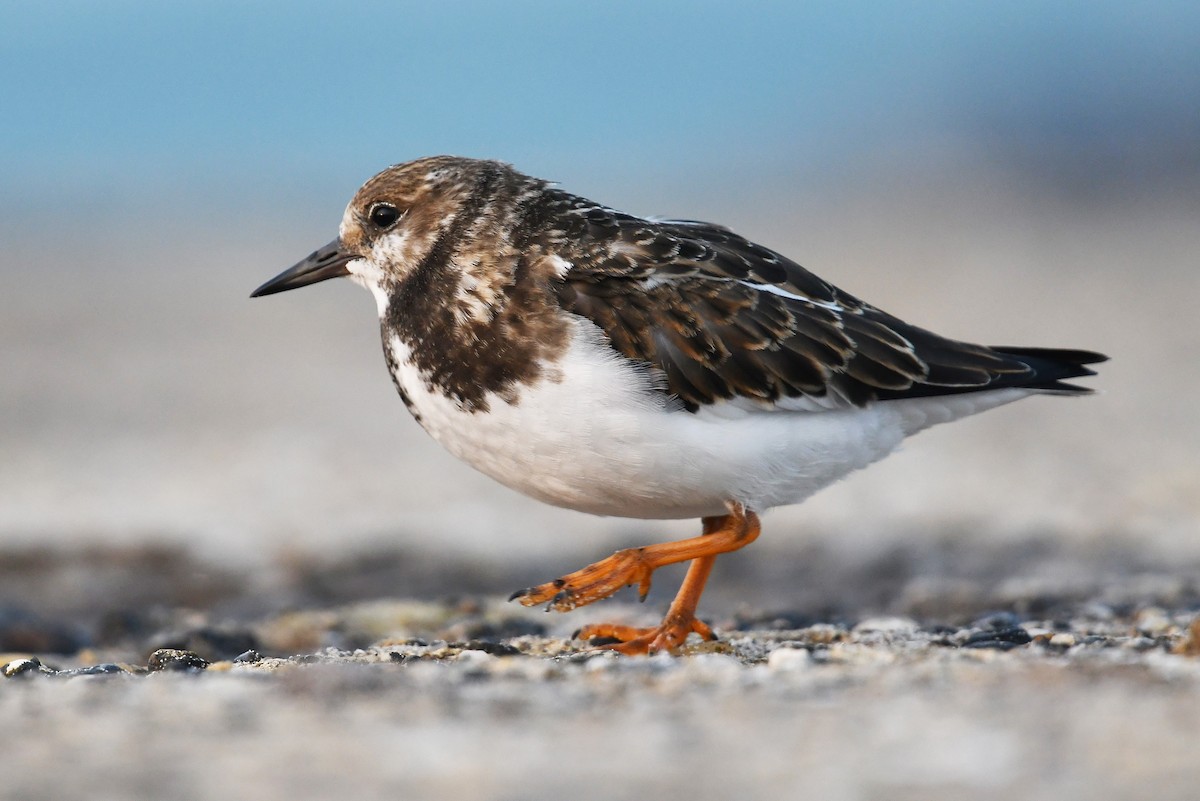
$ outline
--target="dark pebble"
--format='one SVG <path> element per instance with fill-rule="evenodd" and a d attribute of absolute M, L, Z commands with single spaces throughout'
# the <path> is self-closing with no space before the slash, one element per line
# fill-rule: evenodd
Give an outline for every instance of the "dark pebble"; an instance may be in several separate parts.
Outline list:
<path fill-rule="evenodd" d="M 1006 640 L 987 639 L 977 641 L 967 642 L 961 647 L 969 649 L 991 649 L 1005 651 L 1018 647 L 1021 644 Z"/>
<path fill-rule="evenodd" d="M 148 660 L 148 667 L 151 672 L 167 671 L 199 672 L 204 670 L 209 666 L 209 662 L 193 652 L 176 649 L 160 649 L 152 653 Z"/>
<path fill-rule="evenodd" d="M 963 648 L 993 648 L 1001 650 L 1008 650 L 1014 647 L 1032 642 L 1032 636 L 1023 628 L 1019 626 L 1006 627 L 980 631 L 971 634 L 963 644 Z"/>
<path fill-rule="evenodd" d="M 233 659 L 233 662 L 238 663 L 255 663 L 262 660 L 262 655 L 256 650 L 252 649 L 248 649 Z"/>
<path fill-rule="evenodd" d="M 113 663 L 102 663 L 81 668 L 61 671 L 57 674 L 64 677 L 79 676 L 90 676 L 120 674 L 124 674 L 128 672 L 120 665 Z"/>
<path fill-rule="evenodd" d="M 1153 638 L 1145 637 L 1138 637 L 1126 642 L 1125 647 L 1141 652 L 1160 647 L 1160 642 Z"/>
<path fill-rule="evenodd" d="M 476 650 L 497 656 L 511 656 L 520 655 L 523 653 L 517 648 L 509 644 L 478 640 L 472 640 L 462 645 L 464 650 Z"/>

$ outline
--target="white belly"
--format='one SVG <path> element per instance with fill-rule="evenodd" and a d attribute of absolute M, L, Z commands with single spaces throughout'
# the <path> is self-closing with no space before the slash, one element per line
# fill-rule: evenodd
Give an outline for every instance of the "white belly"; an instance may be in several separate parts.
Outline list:
<path fill-rule="evenodd" d="M 863 408 L 811 411 L 768 410 L 730 402 L 692 414 L 667 408 L 664 394 L 652 391 L 645 374 L 604 346 L 598 328 L 579 318 L 568 351 L 556 364 L 558 375 L 521 388 L 515 404 L 489 394 L 487 413 L 462 411 L 450 398 L 430 389 L 410 359 L 408 347 L 396 338 L 386 343 L 399 367 L 397 376 L 424 428 L 453 454 L 506 486 L 548 503 L 598 515 L 676 519 L 723 514 L 732 500 L 760 512 L 774 506 L 798 503 L 820 489 L 892 452 L 904 437 L 936 423 L 945 422 L 1024 397 L 1029 390 L 1004 390 L 879 403 Z"/>

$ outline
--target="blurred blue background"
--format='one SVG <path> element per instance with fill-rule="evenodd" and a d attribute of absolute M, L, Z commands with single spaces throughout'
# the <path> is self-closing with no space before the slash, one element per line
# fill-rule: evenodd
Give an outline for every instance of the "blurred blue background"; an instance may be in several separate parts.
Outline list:
<path fill-rule="evenodd" d="M 4 205 L 40 210 L 69 196 L 76 202 L 223 204 L 251 201 L 296 207 L 330 190 L 345 194 L 384 165 L 441 152 L 506 159 L 531 172 L 600 188 L 663 181 L 679 186 L 727 183 L 733 174 L 794 184 L 846 180 L 846 173 L 911 164 L 933 167 L 974 159 L 1036 174 L 1075 192 L 1111 187 L 1113 181 L 1195 178 L 1200 156 L 1200 5 L 1188 2 L 818 3 L 641 2 L 245 3 L 65 2 L 49 4 L 4 3 L 0 61 L 5 122 L 0 128 L 0 170 Z"/>
<path fill-rule="evenodd" d="M 897 456 L 796 509 L 775 511 L 762 551 L 813 541 L 857 552 L 953 525 L 998 536 L 1035 530 L 1089 542 L 1100 530 L 1146 547 L 1200 550 L 1200 440 L 1194 414 L 1200 347 L 1200 5 L 1193 2 L 766 2 L 102 3 L 0 3 L 0 376 L 0 536 L 5 543 L 180 542 L 223 558 L 262 559 L 292 548 L 325 553 L 374 544 L 487 551 L 489 560 L 524 560 L 552 540 L 565 569 L 604 550 L 599 537 L 635 543 L 688 534 L 692 525 L 594 519 L 525 501 L 453 461 L 408 418 L 385 374 L 370 297 L 345 281 L 251 302 L 249 290 L 334 236 L 345 203 L 364 180 L 386 165 L 440 152 L 500 159 L 628 212 L 716 220 L 781 251 L 876 305 L 952 336 L 986 342 L 1095 348 L 1115 356 L 1093 383 L 1107 394 L 1074 404 L 1038 399 L 924 435 Z"/>

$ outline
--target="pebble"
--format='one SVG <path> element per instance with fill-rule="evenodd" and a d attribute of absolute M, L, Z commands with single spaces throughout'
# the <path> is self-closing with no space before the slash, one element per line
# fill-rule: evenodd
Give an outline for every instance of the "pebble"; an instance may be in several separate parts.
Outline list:
<path fill-rule="evenodd" d="M 1165 611 L 1158 607 L 1147 607 L 1138 612 L 1135 619 L 1135 625 L 1139 631 L 1149 636 L 1165 635 L 1172 626 L 1172 621 Z"/>
<path fill-rule="evenodd" d="M 919 627 L 916 621 L 906 617 L 894 616 L 868 618 L 855 625 L 852 631 L 857 634 L 868 632 L 895 634 L 901 634 L 915 632 Z"/>
<path fill-rule="evenodd" d="M 1023 628 L 1019 626 L 988 629 L 972 633 L 961 646 L 965 648 L 989 648 L 999 650 L 1009 650 L 1018 646 L 1027 644 L 1032 641 L 1031 635 Z"/>
<path fill-rule="evenodd" d="M 809 651 L 805 649 L 784 647 L 778 648 L 771 652 L 767 658 L 767 667 L 772 672 L 794 672 L 809 669 L 814 664 Z"/>
<path fill-rule="evenodd" d="M 30 657 L 13 660 L 0 667 L 0 672 L 6 678 L 15 678 L 21 676 L 31 676 L 37 674 L 43 674 L 56 672 L 45 667 L 37 657 Z"/>
<path fill-rule="evenodd" d="M 1072 634 L 1064 632 L 1060 632 L 1052 635 L 1048 641 L 1048 645 L 1058 648 L 1069 648 L 1074 646 L 1077 642 L 1076 637 Z"/>
<path fill-rule="evenodd" d="M 477 640 L 471 640 L 461 647 L 467 650 L 483 652 L 495 656 L 518 656 L 523 655 L 523 652 L 515 646 L 505 643 Z"/>
<path fill-rule="evenodd" d="M 126 674 L 130 672 L 121 665 L 114 663 L 102 663 L 71 670 L 59 671 L 59 675 L 69 676 L 95 676 L 121 674 Z"/>
<path fill-rule="evenodd" d="M 804 639 L 808 642 L 815 644 L 829 644 L 840 641 L 845 638 L 847 632 L 843 629 L 837 626 L 825 623 L 813 625 L 803 630 Z"/>
<path fill-rule="evenodd" d="M 199 672 L 204 670 L 209 666 L 209 662 L 193 652 L 176 649 L 159 649 L 152 653 L 148 659 L 147 666 L 151 672 L 168 671 Z"/>

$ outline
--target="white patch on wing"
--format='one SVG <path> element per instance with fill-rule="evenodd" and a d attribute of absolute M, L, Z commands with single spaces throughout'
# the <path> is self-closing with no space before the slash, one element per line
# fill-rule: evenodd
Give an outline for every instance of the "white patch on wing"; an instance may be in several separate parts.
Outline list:
<path fill-rule="evenodd" d="M 845 307 L 835 302 L 817 300 L 785 290 L 775 285 L 742 280 L 738 282 L 746 287 L 784 297 L 811 305 L 839 312 L 845 312 Z"/>

